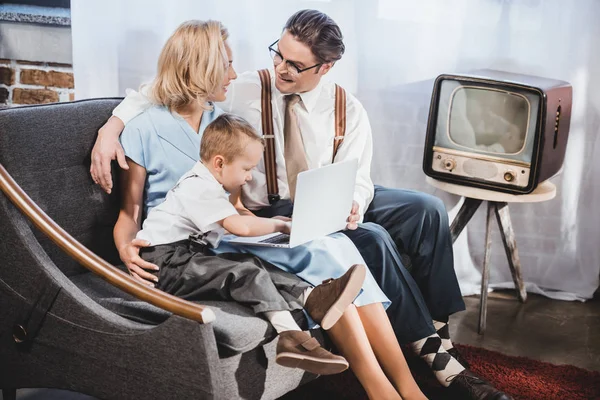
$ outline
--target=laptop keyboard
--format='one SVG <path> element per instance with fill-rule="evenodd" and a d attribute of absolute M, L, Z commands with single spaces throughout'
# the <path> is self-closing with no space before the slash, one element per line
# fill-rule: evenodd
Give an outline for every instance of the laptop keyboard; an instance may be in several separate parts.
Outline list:
<path fill-rule="evenodd" d="M 286 234 L 281 234 L 259 241 L 259 243 L 280 244 L 284 244 L 289 243 L 290 236 Z"/>

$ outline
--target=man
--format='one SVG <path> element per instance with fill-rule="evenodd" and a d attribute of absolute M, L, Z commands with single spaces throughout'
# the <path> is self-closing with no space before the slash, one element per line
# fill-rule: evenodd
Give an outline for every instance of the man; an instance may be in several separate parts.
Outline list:
<path fill-rule="evenodd" d="M 273 140 L 274 157 L 260 163 L 253 174 L 253 179 L 243 190 L 244 204 L 260 216 L 291 215 L 296 175 L 303 170 L 355 158 L 360 160 L 353 205 L 346 233 L 358 248 L 381 288 L 392 301 L 388 313 L 400 342 L 410 343 L 412 350 L 426 361 L 441 384 L 448 387 L 457 398 L 482 399 L 509 399 L 507 395 L 497 390 L 465 368 L 449 337 L 447 322 L 450 314 L 465 309 L 453 265 L 452 246 L 447 215 L 442 202 L 434 197 L 413 191 L 374 187 L 370 177 L 372 150 L 371 130 L 367 114 L 359 101 L 350 94 L 346 94 L 343 139 L 336 134 L 336 97 L 341 95 L 335 85 L 321 80 L 342 56 L 345 50 L 340 29 L 330 17 L 316 10 L 303 10 L 294 14 L 287 22 L 280 38 L 269 47 L 275 69 L 262 82 L 270 89 L 271 101 L 264 104 L 271 109 L 273 129 L 265 138 Z M 222 106 L 225 110 L 241 116 L 265 135 L 264 129 L 261 78 L 258 72 L 243 73 L 230 87 L 228 99 Z M 101 163 L 92 166 L 92 174 L 96 180 L 103 180 L 111 158 L 116 158 L 119 147 L 111 145 L 122 128 L 121 123 L 113 120 L 105 129 L 102 140 L 108 140 L 108 145 L 97 147 L 96 153 L 102 152 Z M 113 114 L 125 122 L 142 109 L 147 102 L 141 94 L 129 95 Z M 403 264 L 399 252 L 411 259 L 411 274 Z"/>

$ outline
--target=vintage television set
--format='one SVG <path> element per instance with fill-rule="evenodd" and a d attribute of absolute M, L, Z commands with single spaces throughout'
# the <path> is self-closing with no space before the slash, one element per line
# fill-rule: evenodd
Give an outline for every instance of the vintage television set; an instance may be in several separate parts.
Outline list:
<path fill-rule="evenodd" d="M 423 168 L 426 175 L 442 181 L 516 194 L 524 194 L 532 192 L 538 184 L 556 174 L 563 164 L 569 130 L 571 112 L 572 88 L 567 82 L 539 77 L 489 70 L 481 70 L 466 74 L 444 74 L 435 79 L 429 114 L 423 162 Z"/>

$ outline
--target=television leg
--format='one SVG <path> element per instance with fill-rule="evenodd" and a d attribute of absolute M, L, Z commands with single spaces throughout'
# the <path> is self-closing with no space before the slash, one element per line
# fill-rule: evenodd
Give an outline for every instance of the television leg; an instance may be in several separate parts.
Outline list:
<path fill-rule="evenodd" d="M 3 400 L 16 400 L 16 389 L 12 388 L 8 389 L 2 389 L 2 392 Z"/>
<path fill-rule="evenodd" d="M 470 220 L 482 202 L 482 200 L 465 197 L 464 202 L 456 216 L 451 224 L 450 229 L 452 239 L 452 243 L 454 243 L 464 228 Z"/>
<path fill-rule="evenodd" d="M 527 300 L 527 294 L 522 276 L 521 265 L 515 238 L 514 232 L 511 221 L 508 204 L 505 202 L 497 202 L 495 206 L 496 216 L 507 257 L 508 262 L 516 289 L 518 290 L 518 297 L 520 302 L 523 303 Z"/>
<path fill-rule="evenodd" d="M 489 275 L 491 252 L 491 242 L 492 231 L 491 226 L 492 224 L 494 211 L 496 207 L 495 202 L 488 202 L 487 216 L 486 223 L 485 248 L 482 276 L 481 291 L 479 313 L 479 322 L 478 331 L 479 335 L 484 334 L 486 328 L 487 306 L 489 279 Z"/>

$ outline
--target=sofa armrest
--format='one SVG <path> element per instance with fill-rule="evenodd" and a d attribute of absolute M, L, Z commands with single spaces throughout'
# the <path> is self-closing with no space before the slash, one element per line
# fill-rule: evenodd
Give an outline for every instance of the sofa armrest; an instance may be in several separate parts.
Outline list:
<path fill-rule="evenodd" d="M 83 266 L 122 290 L 140 299 L 177 315 L 202 323 L 214 322 L 215 314 L 210 308 L 187 301 L 154 288 L 149 287 L 139 282 L 132 277 L 116 268 L 98 256 L 80 243 L 57 224 L 30 198 L 14 180 L 1 163 L 0 166 L 0 188 L 7 197 L 30 221 L 64 251 Z"/>

